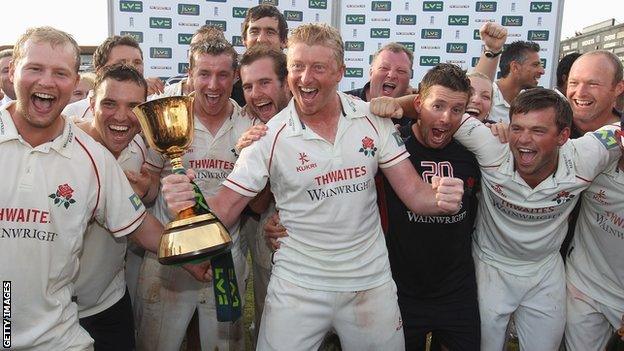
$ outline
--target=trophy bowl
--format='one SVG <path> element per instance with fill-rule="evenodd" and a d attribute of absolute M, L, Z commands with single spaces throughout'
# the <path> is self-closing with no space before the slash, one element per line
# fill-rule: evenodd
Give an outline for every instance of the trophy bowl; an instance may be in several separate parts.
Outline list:
<path fill-rule="evenodd" d="M 212 212 L 196 184 L 192 183 L 195 193 L 196 205 L 179 212 L 176 219 L 165 225 L 165 230 L 160 241 L 158 253 L 158 259 L 161 264 L 181 264 L 199 261 L 216 256 L 228 250 L 231 245 L 231 238 L 226 228 Z M 146 139 L 150 147 L 169 158 L 172 166 L 172 173 L 186 174 L 180 158 L 192 143 L 194 127 L 193 108 L 193 96 L 174 96 L 155 99 L 136 106 L 133 110 L 139 121 Z"/>

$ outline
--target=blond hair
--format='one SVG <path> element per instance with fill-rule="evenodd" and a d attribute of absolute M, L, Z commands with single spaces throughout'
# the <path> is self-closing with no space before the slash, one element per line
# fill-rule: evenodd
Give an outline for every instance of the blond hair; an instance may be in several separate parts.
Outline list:
<path fill-rule="evenodd" d="M 292 31 L 288 39 L 288 49 L 298 43 L 302 43 L 309 46 L 320 45 L 333 49 L 335 58 L 339 68 L 344 67 L 344 47 L 342 39 L 338 30 L 324 23 L 308 23 L 297 27 Z"/>
<path fill-rule="evenodd" d="M 25 44 L 29 39 L 36 43 L 40 43 L 42 42 L 49 43 L 53 47 L 70 44 L 75 53 L 75 72 L 78 73 L 80 66 L 80 48 L 77 43 L 71 35 L 63 31 L 47 26 L 35 27 L 27 29 L 27 31 L 19 37 L 14 47 L 13 56 L 13 62 L 16 63 L 24 57 L 24 48 Z"/>

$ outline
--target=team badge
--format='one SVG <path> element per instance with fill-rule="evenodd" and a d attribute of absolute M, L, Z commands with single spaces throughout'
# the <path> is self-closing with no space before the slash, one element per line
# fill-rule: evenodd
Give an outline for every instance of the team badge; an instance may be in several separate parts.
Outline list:
<path fill-rule="evenodd" d="M 377 149 L 374 144 L 374 140 L 368 137 L 365 137 L 362 141 L 362 146 L 359 150 L 359 152 L 362 152 L 365 156 L 369 156 L 370 155 L 371 157 L 375 156 Z"/>
<path fill-rule="evenodd" d="M 135 210 L 137 210 L 142 206 L 142 202 L 138 195 L 136 194 L 132 194 L 129 198 L 130 201 Z"/>
<path fill-rule="evenodd" d="M 56 191 L 48 196 L 49 198 L 53 199 L 54 203 L 57 207 L 64 206 L 67 210 L 70 205 L 75 203 L 77 201 L 72 198 L 74 191 L 66 182 L 65 184 L 59 185 Z"/>
<path fill-rule="evenodd" d="M 394 138 L 398 146 L 400 146 L 404 145 L 404 141 L 399 132 L 397 131 L 395 131 L 392 135 Z"/>
<path fill-rule="evenodd" d="M 606 149 L 610 149 L 616 147 L 617 145 L 616 134 L 614 130 L 600 130 L 593 132 L 594 136 L 601 142 Z"/>
<path fill-rule="evenodd" d="M 554 201 L 558 204 L 562 204 L 565 203 L 575 197 L 575 195 L 570 193 L 566 191 L 560 191 L 552 201 Z"/>

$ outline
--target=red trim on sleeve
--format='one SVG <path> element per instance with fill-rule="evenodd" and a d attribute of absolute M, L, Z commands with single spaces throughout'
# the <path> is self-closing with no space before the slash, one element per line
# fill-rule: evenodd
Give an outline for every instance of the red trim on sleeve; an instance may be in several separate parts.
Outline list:
<path fill-rule="evenodd" d="M 84 144 L 80 141 L 78 137 L 73 137 L 84 150 L 88 156 L 93 166 L 97 181 L 97 190 L 96 205 L 95 205 L 92 213 L 91 218 L 94 218 L 95 214 L 96 211 L 99 205 L 100 194 L 101 190 L 101 184 L 98 170 L 94 160 L 91 154 Z"/>
<path fill-rule="evenodd" d="M 590 183 L 593 181 L 589 180 L 588 180 L 577 175 L 576 178 L 577 178 L 583 181 Z"/>
<path fill-rule="evenodd" d="M 155 165 L 151 163 L 147 160 L 145 162 L 150 166 L 156 169 L 161 170 L 165 167 L 162 167 Z"/>
<path fill-rule="evenodd" d="M 394 160 L 398 158 L 404 154 L 407 153 L 407 150 L 404 151 L 398 155 L 387 161 L 383 162 L 379 162 L 379 164 L 386 164 L 393 161 Z"/>
<path fill-rule="evenodd" d="M 284 124 L 276 134 L 271 149 L 271 151 L 268 166 L 268 174 L 270 175 L 271 166 L 275 148 L 277 141 L 277 139 L 286 126 L 286 124 Z"/>
<path fill-rule="evenodd" d="M 374 130 L 377 135 L 378 137 L 379 135 L 379 133 L 377 129 L 369 118 L 369 117 L 365 115 L 365 117 L 366 119 Z"/>
<path fill-rule="evenodd" d="M 470 117 L 466 118 L 460 123 L 459 127 L 460 127 L 471 118 L 468 118 Z"/>
<path fill-rule="evenodd" d="M 248 192 L 251 192 L 256 194 L 259 192 L 247 188 L 241 185 L 236 182 L 235 182 L 230 179 L 227 179 L 225 180 L 235 185 Z"/>
<path fill-rule="evenodd" d="M 123 231 L 135 224 L 138 220 L 143 219 L 146 215 L 145 209 L 138 217 L 129 224 L 119 229 L 115 230 L 108 229 L 113 234 Z"/>
<path fill-rule="evenodd" d="M 143 163 L 147 162 L 146 161 L 146 157 L 145 152 L 139 143 L 138 144 L 134 138 L 132 141 L 133 142 L 136 144 L 140 151 L 143 159 Z"/>

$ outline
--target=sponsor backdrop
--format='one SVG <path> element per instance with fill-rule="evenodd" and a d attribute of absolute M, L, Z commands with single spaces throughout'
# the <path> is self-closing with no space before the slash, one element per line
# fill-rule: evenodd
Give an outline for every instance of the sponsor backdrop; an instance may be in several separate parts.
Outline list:
<path fill-rule="evenodd" d="M 141 1 L 109 0 L 109 33 L 114 34 L 131 34 L 139 41 L 144 52 L 146 76 L 169 77 L 184 73 L 187 67 L 187 50 L 191 35 L 203 24 L 213 24 L 223 27 L 227 37 L 242 53 L 243 49 L 240 36 L 241 24 L 247 9 L 260 3 L 269 3 L 277 6 L 284 12 L 290 29 L 306 22 L 325 22 L 340 28 L 345 45 L 345 62 L 347 69 L 340 88 L 346 90 L 361 87 L 366 83 L 372 55 L 378 48 L 391 41 L 399 42 L 414 51 L 414 73 L 412 81 L 414 87 L 429 68 L 441 62 L 450 62 L 469 70 L 475 66 L 482 48 L 478 30 L 483 23 L 490 21 L 499 23 L 506 27 L 509 33 L 508 42 L 519 40 L 531 40 L 540 44 L 542 61 L 547 73 L 540 79 L 540 86 L 553 86 L 563 6 L 563 0 L 541 1 L 513 0 L 490 1 L 446 0 L 442 1 L 372 0 L 247 0 L 164 1 L 148 0 Z"/>

